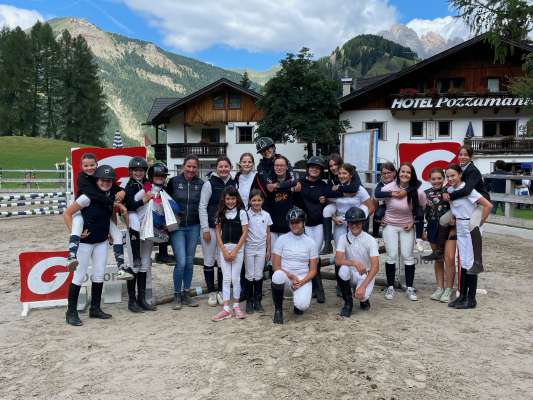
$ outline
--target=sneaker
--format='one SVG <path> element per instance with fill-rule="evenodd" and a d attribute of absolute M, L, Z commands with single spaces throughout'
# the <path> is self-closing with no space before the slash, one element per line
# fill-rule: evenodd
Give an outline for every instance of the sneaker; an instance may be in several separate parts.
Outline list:
<path fill-rule="evenodd" d="M 119 268 L 117 274 L 117 279 L 120 280 L 130 280 L 134 278 L 134 275 L 123 267 L 121 268 Z"/>
<path fill-rule="evenodd" d="M 231 318 L 232 317 L 232 313 L 229 311 L 224 310 L 226 309 L 222 309 L 221 311 L 214 316 L 212 317 L 212 321 L 217 322 L 227 319 Z"/>
<path fill-rule="evenodd" d="M 427 261 L 440 261 L 444 259 L 443 254 L 442 252 L 437 250 L 428 255 L 424 256 L 421 257 L 422 260 Z"/>
<path fill-rule="evenodd" d="M 234 306 L 233 309 L 234 314 L 237 319 L 244 319 L 248 316 L 241 310 L 240 306 Z"/>
<path fill-rule="evenodd" d="M 392 286 L 390 286 L 386 288 L 384 297 L 388 300 L 392 300 L 394 298 L 395 292 L 394 287 Z"/>
<path fill-rule="evenodd" d="M 416 239 L 416 248 L 419 253 L 423 253 L 424 252 L 424 248 L 423 241 L 420 239 Z"/>
<path fill-rule="evenodd" d="M 208 305 L 211 307 L 215 307 L 217 304 L 217 294 L 215 292 L 211 292 L 210 294 L 209 292 Z"/>
<path fill-rule="evenodd" d="M 430 298 L 433 300 L 438 301 L 440 301 L 442 296 L 444 292 L 444 289 L 439 287 L 440 288 L 437 288 L 431 296 Z"/>
<path fill-rule="evenodd" d="M 222 306 L 224 305 L 223 299 L 222 292 L 217 292 L 216 295 L 216 299 L 218 304 Z"/>
<path fill-rule="evenodd" d="M 412 301 L 417 301 L 418 299 L 416 293 L 416 289 L 412 287 L 407 287 L 406 294 L 407 298 Z"/>
<path fill-rule="evenodd" d="M 453 293 L 453 289 L 451 288 L 446 288 L 444 291 L 443 295 L 440 298 L 440 302 L 447 303 L 449 303 L 451 299 Z"/>
<path fill-rule="evenodd" d="M 173 310 L 181 310 L 182 308 L 182 297 L 181 293 L 175 293 L 174 295 Z"/>
<path fill-rule="evenodd" d="M 75 272 L 77 267 L 79 263 L 76 257 L 68 255 L 67 262 L 68 271 L 71 272 Z"/>

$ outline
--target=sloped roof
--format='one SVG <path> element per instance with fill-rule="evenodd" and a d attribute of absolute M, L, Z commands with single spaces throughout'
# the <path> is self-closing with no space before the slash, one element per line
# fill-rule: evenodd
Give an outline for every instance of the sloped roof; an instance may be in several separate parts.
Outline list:
<path fill-rule="evenodd" d="M 258 100 L 262 97 L 262 95 L 250 89 L 245 88 L 241 85 L 226 78 L 222 78 L 185 97 L 176 99 L 157 112 L 155 106 L 157 101 L 161 99 L 161 98 L 155 100 L 147 120 L 147 124 L 151 125 L 155 125 L 163 119 L 172 115 L 178 111 L 184 105 L 212 91 L 218 90 L 222 87 L 229 87 L 237 91 L 250 96 Z"/>
<path fill-rule="evenodd" d="M 181 98 L 175 97 L 170 98 L 164 97 L 160 98 L 155 99 L 151 108 L 148 115 L 147 121 L 150 122 L 162 111 L 167 107 L 172 104 L 179 100 Z"/>

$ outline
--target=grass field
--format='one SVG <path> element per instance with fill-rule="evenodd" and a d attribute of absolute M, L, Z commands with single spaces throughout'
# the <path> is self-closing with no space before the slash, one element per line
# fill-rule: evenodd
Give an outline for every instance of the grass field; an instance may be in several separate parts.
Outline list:
<path fill-rule="evenodd" d="M 533 219 L 533 209 L 519 209 L 513 208 L 511 211 L 511 216 L 516 218 L 529 219 Z M 496 215 L 498 215 L 502 216 L 505 214 L 499 208 Z"/>

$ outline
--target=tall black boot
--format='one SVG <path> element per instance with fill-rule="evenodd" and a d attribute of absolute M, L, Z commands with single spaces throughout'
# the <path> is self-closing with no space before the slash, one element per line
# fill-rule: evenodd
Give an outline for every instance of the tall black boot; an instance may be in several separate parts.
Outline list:
<path fill-rule="evenodd" d="M 137 282 L 138 294 L 137 303 L 139 307 L 146 311 L 156 311 L 157 307 L 147 302 L 145 297 L 146 295 L 147 272 L 137 272 Z"/>
<path fill-rule="evenodd" d="M 247 292 L 251 287 L 251 285 L 246 285 L 245 268 L 244 261 L 243 261 L 241 269 L 240 278 L 241 292 L 239 301 L 241 302 L 247 299 Z"/>
<path fill-rule="evenodd" d="M 468 288 L 467 289 L 467 284 L 466 277 L 467 273 L 466 269 L 462 268 L 461 267 L 460 280 L 460 284 L 459 282 L 460 289 L 460 293 L 459 297 L 458 297 L 449 303 L 448 302 L 448 307 L 454 308 L 459 304 L 464 302 L 466 297 Z"/>
<path fill-rule="evenodd" d="M 477 275 L 473 275 L 465 273 L 467 293 L 465 299 L 461 302 L 460 302 L 454 307 L 457 309 L 466 309 L 475 308 L 477 304 L 476 299 L 477 284 L 477 280 L 478 276 Z"/>
<path fill-rule="evenodd" d="M 83 324 L 79 317 L 77 310 L 77 306 L 79 294 L 81 286 L 72 283 L 69 285 L 68 298 L 68 307 L 66 313 L 66 323 L 67 323 L 73 326 L 80 326 Z"/>
<path fill-rule="evenodd" d="M 319 304 L 325 303 L 325 295 L 322 283 L 321 274 L 321 263 L 322 262 L 318 261 L 317 268 L 317 272 L 315 276 L 312 280 L 312 283 L 315 289 L 317 303 L 321 303 Z"/>
<path fill-rule="evenodd" d="M 246 289 L 246 314 L 250 314 L 254 312 L 254 295 L 253 286 L 251 286 L 255 283 L 248 280 L 249 279 L 244 279 L 244 286 Z"/>
<path fill-rule="evenodd" d="M 155 258 L 156 262 L 160 263 L 169 264 L 173 264 L 176 262 L 175 257 L 169 255 L 168 252 L 168 242 L 163 242 L 165 243 L 159 243 L 158 248 L 158 253 Z"/>
<path fill-rule="evenodd" d="M 262 295 L 263 279 L 258 280 L 253 282 L 254 300 L 254 310 L 261 313 L 265 311 L 261 303 L 262 299 Z"/>
<path fill-rule="evenodd" d="M 283 307 L 284 285 L 282 284 L 280 285 L 272 283 L 271 285 L 272 291 L 272 296 L 275 309 L 273 317 L 273 323 L 278 324 L 283 324 Z"/>
<path fill-rule="evenodd" d="M 127 281 L 128 303 L 128 308 L 131 312 L 136 313 L 141 313 L 144 311 L 138 306 L 137 302 L 135 290 L 136 288 L 136 274 L 135 274 L 133 279 Z"/>
<path fill-rule="evenodd" d="M 472 243 L 472 247 L 474 256 L 474 262 L 472 267 L 468 270 L 467 274 L 472 275 L 476 275 L 484 271 L 482 256 L 482 238 L 481 233 L 479 227 L 475 227 L 470 233 Z"/>
<path fill-rule="evenodd" d="M 215 262 L 215 267 L 217 270 L 217 290 L 220 292 L 222 292 L 223 288 L 223 275 L 222 268 L 216 263 Z"/>
<path fill-rule="evenodd" d="M 334 267 L 336 282 L 336 296 L 342 298 L 342 293 L 339 284 L 339 278 L 338 274 L 340 267 L 339 265 L 335 265 Z"/>
<path fill-rule="evenodd" d="M 204 265 L 203 269 L 204 273 L 204 277 L 208 291 L 208 293 L 210 293 L 215 292 L 214 275 L 214 266 L 208 266 Z"/>
<path fill-rule="evenodd" d="M 103 312 L 100 307 L 103 288 L 103 282 L 92 282 L 91 291 L 91 303 L 89 311 L 89 317 L 91 318 L 104 319 L 108 319 L 112 317 L 112 315 L 107 313 Z"/>
<path fill-rule="evenodd" d="M 133 262 L 134 266 L 139 267 L 141 266 L 140 245 L 140 234 L 139 232 L 135 230 L 130 228 L 129 230 L 130 242 L 131 250 L 133 258 Z"/>
<path fill-rule="evenodd" d="M 332 242 L 332 218 L 324 218 L 323 222 L 324 244 L 324 245 L 320 254 L 325 255 L 333 253 Z"/>
<path fill-rule="evenodd" d="M 353 307 L 353 301 L 351 285 L 350 280 L 344 281 L 346 280 L 339 279 L 339 284 L 344 302 L 344 304 L 339 313 L 340 316 L 345 317 L 350 317 L 352 313 Z"/>

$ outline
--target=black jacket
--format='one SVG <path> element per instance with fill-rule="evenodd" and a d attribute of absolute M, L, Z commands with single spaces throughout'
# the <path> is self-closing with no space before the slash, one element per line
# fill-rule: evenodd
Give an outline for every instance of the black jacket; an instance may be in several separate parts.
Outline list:
<path fill-rule="evenodd" d="M 465 186 L 461 189 L 450 193 L 450 199 L 455 200 L 459 198 L 469 196 L 473 189 L 474 189 L 478 192 L 484 197 L 488 200 L 490 200 L 490 196 L 487 190 L 479 169 L 471 162 L 462 172 L 462 181 L 465 182 Z"/>
<path fill-rule="evenodd" d="M 184 227 L 192 225 L 196 225 L 200 223 L 199 218 L 198 206 L 199 206 L 201 190 L 204 183 L 198 176 L 189 181 L 181 174 L 170 179 L 167 184 L 166 189 L 167 192 L 181 208 L 182 212 L 180 215 L 180 227 Z"/>
<path fill-rule="evenodd" d="M 335 194 L 327 197 L 335 198 L 343 197 L 343 193 L 357 193 L 361 185 L 361 181 L 358 173 L 356 172 L 349 183 L 345 185 L 341 185 L 337 175 L 331 175 L 328 179 L 328 186 L 335 186 L 333 185 L 339 186 L 336 192 L 332 192 Z"/>
<path fill-rule="evenodd" d="M 295 204 L 299 207 L 303 209 L 306 214 L 306 225 L 311 226 L 319 225 L 323 223 L 323 209 L 325 205 L 320 203 L 319 198 L 323 196 L 327 197 L 330 192 L 329 186 L 324 181 L 320 179 L 314 182 L 309 181 L 305 176 L 298 181 L 301 183 L 301 191 L 294 193 Z"/>
<path fill-rule="evenodd" d="M 135 212 L 138 208 L 143 207 L 144 203 L 142 199 L 136 201 L 134 198 L 136 193 L 144 189 L 143 184 L 148 180 L 145 178 L 140 182 L 132 178 L 130 178 L 125 187 L 126 192 L 125 201 L 125 205 L 128 211 Z"/>
<path fill-rule="evenodd" d="M 271 232 L 278 233 L 285 233 L 289 232 L 288 222 L 286 220 L 286 214 L 294 206 L 294 199 L 292 187 L 286 188 L 282 188 L 280 184 L 280 187 L 272 192 L 267 192 L 264 207 L 265 211 L 270 213 L 273 223 L 271 227 Z M 270 177 L 269 179 L 270 183 L 273 183 Z M 287 179 L 289 179 L 289 175 L 287 172 Z"/>
<path fill-rule="evenodd" d="M 77 190 L 76 197 L 78 197 L 83 194 L 87 196 L 92 202 L 94 201 L 102 204 L 112 206 L 114 202 L 115 197 L 114 195 L 124 189 L 114 183 L 109 193 L 104 192 L 99 189 L 96 184 L 96 179 L 93 175 L 88 175 L 82 172 L 78 174 L 76 186 Z"/>

